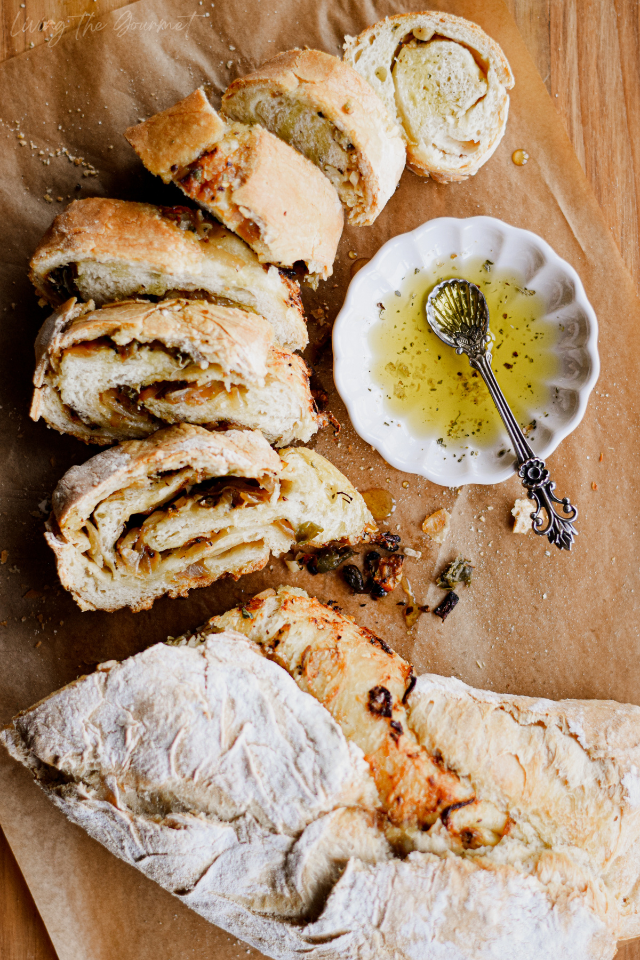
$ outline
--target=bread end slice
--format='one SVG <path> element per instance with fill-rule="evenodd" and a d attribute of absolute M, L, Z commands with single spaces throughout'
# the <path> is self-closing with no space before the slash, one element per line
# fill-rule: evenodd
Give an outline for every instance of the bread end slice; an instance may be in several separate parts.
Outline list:
<path fill-rule="evenodd" d="M 204 149 L 209 149 L 224 136 L 227 126 L 210 104 L 203 88 L 199 88 L 178 103 L 143 122 L 128 128 L 125 132 L 125 136 L 148 170 L 155 175 L 160 176 L 165 183 L 171 182 L 175 170 L 187 165 L 197 158 Z"/>
<path fill-rule="evenodd" d="M 372 86 L 400 125 L 407 147 L 407 165 L 416 173 L 443 182 L 461 181 L 475 174 L 494 152 L 503 136 L 507 121 L 509 101 L 508 92 L 514 85 L 513 74 L 501 48 L 477 24 L 446 13 L 426 12 L 389 17 L 368 28 L 357 37 L 346 37 L 345 58 Z"/>
<path fill-rule="evenodd" d="M 331 275 L 344 218 L 338 195 L 329 180 L 311 163 L 282 141 L 260 127 L 236 123 L 227 124 L 217 115 L 201 89 L 171 108 L 128 130 L 126 136 L 148 169 L 166 181 L 172 181 L 187 195 L 238 235 L 254 250 L 260 261 L 288 269 L 304 265 L 312 286 Z"/>

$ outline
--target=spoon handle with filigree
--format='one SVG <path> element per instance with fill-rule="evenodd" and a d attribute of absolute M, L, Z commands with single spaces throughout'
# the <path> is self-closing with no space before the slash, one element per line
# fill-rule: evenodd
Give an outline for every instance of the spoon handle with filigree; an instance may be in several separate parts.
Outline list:
<path fill-rule="evenodd" d="M 570 550 L 577 532 L 573 523 L 578 515 L 577 508 L 571 504 L 568 498 L 559 499 L 554 495 L 555 483 L 551 480 L 544 461 L 535 456 L 511 410 L 494 375 L 491 365 L 491 353 L 488 351 L 468 356 L 470 365 L 482 376 L 507 430 L 513 445 L 519 466 L 518 473 L 527 492 L 528 498 L 535 501 L 537 510 L 532 514 L 532 528 L 536 534 L 547 537 L 550 543 L 554 544 L 560 549 Z M 562 506 L 563 514 L 557 513 L 554 503 Z M 543 507 L 547 515 L 546 525 L 541 512 Z"/>

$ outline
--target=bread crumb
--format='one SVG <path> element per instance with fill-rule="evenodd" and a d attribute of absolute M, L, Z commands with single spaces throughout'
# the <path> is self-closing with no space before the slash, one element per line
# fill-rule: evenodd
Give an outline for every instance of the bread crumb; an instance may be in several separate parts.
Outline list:
<path fill-rule="evenodd" d="M 446 509 L 442 508 L 429 516 L 422 522 L 422 529 L 431 541 L 442 544 L 448 535 L 450 528 L 451 515 Z"/>
<path fill-rule="evenodd" d="M 422 555 L 422 551 L 417 551 L 409 547 L 404 547 L 403 552 L 405 556 L 415 559 L 421 559 Z"/>
<path fill-rule="evenodd" d="M 592 490 L 597 491 L 598 487 L 598 486 L 596 482 L 592 482 L 591 486 Z"/>
<path fill-rule="evenodd" d="M 531 501 L 527 499 L 517 499 L 511 512 L 515 519 L 512 532 L 518 534 L 526 534 L 532 529 L 531 524 L 531 515 L 535 512 L 536 508 L 535 504 Z"/>
<path fill-rule="evenodd" d="M 109 672 L 113 667 L 118 666 L 118 661 L 113 659 L 98 664 L 96 667 L 96 672 Z"/>

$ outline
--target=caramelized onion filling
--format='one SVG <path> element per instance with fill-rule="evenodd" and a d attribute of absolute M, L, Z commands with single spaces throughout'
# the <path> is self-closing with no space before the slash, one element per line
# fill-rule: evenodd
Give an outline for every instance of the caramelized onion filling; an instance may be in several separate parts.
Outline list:
<path fill-rule="evenodd" d="M 225 222 L 246 242 L 251 245 L 261 240 L 261 230 L 253 220 L 242 214 L 231 198 L 231 190 L 240 181 L 243 149 L 239 143 L 231 153 L 227 152 L 220 146 L 215 146 L 192 163 L 179 176 L 180 185 L 190 197 L 204 204 L 218 205 L 224 215 Z"/>

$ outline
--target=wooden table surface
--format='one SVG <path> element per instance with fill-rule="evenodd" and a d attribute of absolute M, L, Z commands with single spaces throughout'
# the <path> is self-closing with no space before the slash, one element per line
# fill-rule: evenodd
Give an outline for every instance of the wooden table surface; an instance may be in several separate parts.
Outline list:
<path fill-rule="evenodd" d="M 640 0 L 506 0 L 572 141 L 580 161 L 600 203 L 605 218 L 640 292 L 639 206 L 640 201 Z M 0 59 L 7 59 L 44 42 L 59 29 L 72 29 L 83 16 L 96 15 L 127 5 L 123 0 L 0 0 Z M 58 960 L 56 955 L 22 876 L 0 829 L 0 960 Z M 640 940 L 620 947 L 616 960 L 640 960 Z"/>

